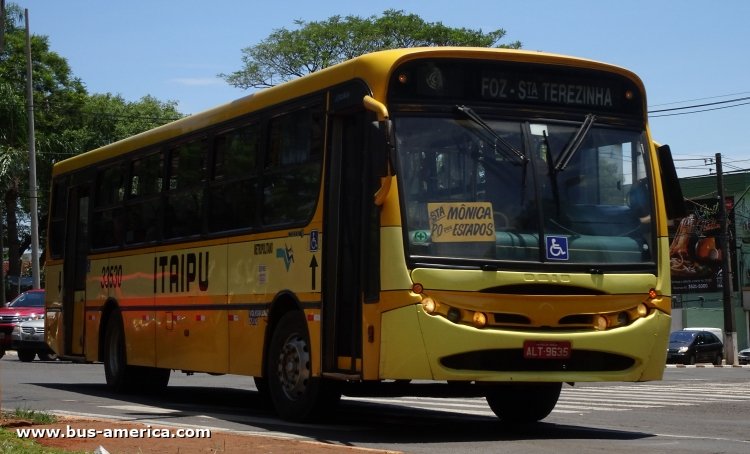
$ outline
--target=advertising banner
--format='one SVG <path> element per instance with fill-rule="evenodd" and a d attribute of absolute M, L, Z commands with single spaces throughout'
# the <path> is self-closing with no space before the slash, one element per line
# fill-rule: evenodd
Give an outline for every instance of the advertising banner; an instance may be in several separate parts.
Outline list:
<path fill-rule="evenodd" d="M 670 233 L 671 242 L 670 251 L 672 286 L 672 292 L 676 294 L 715 292 L 722 291 L 722 260 L 727 243 L 721 233 L 719 198 L 688 200 L 688 216 L 682 219 Z M 733 210 L 733 197 L 727 197 L 725 201 L 729 215 L 729 231 L 731 237 L 734 231 Z"/>

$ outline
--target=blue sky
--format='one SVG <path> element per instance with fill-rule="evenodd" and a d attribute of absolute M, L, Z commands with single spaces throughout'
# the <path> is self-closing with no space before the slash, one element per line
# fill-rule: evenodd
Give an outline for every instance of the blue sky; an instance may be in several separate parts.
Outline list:
<path fill-rule="evenodd" d="M 217 0 L 134 0 L 114 2 L 101 0 L 5 0 L 29 9 L 32 34 L 48 35 L 52 49 L 64 57 L 91 93 L 114 93 L 134 101 L 148 94 L 163 100 L 177 100 L 180 112 L 192 114 L 250 93 L 229 86 L 215 75 L 241 68 L 241 49 L 257 43 L 278 27 L 294 28 L 294 19 L 321 20 L 334 15 L 372 16 L 391 8 L 414 13 L 431 22 L 439 21 L 449 26 L 477 28 L 487 31 L 504 28 L 509 41 L 521 40 L 525 49 L 574 55 L 620 65 L 638 73 L 647 87 L 649 110 L 664 109 L 750 97 L 750 1 L 644 0 L 523 0 L 455 0 L 359 2 L 355 0 L 315 2 L 309 0 L 268 2 Z M 705 174 L 716 166 L 704 166 L 703 160 L 721 152 L 726 171 L 750 168 L 750 104 L 676 116 L 651 117 L 651 130 L 657 141 L 670 144 L 681 176 Z M 733 103 L 707 106 L 702 109 L 725 107 Z"/>

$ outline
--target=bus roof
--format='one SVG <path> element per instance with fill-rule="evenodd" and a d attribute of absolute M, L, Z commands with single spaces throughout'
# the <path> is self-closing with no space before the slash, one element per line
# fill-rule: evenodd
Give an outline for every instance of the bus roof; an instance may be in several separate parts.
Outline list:
<path fill-rule="evenodd" d="M 634 81 L 643 93 L 643 83 L 637 75 L 621 67 L 581 58 L 543 52 L 511 49 L 456 47 L 424 47 L 387 50 L 366 54 L 271 88 L 264 89 L 233 101 L 101 147 L 56 163 L 53 169 L 53 177 L 62 174 L 139 149 L 201 130 L 211 125 L 220 124 L 249 113 L 357 78 L 371 82 L 379 80 L 381 84 L 372 84 L 373 97 L 384 101 L 386 85 L 391 70 L 400 63 L 417 58 L 496 58 L 510 62 L 534 63 L 604 70 L 624 76 Z"/>

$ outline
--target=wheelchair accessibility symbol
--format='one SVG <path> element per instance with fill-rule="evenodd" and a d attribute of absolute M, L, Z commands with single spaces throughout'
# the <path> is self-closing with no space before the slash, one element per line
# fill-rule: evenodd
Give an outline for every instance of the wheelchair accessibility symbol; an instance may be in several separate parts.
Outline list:
<path fill-rule="evenodd" d="M 549 260 L 560 260 L 564 261 L 569 259 L 568 251 L 568 238 L 564 236 L 546 236 L 546 258 Z"/>

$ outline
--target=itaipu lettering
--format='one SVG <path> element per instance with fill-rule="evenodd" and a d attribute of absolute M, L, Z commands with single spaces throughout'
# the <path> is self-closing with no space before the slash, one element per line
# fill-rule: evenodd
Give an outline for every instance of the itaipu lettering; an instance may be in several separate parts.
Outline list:
<path fill-rule="evenodd" d="M 209 258 L 209 251 L 204 252 L 156 256 L 154 259 L 154 293 L 170 293 L 191 292 L 191 285 L 197 284 L 201 292 L 207 291 L 209 284 L 208 274 Z"/>

